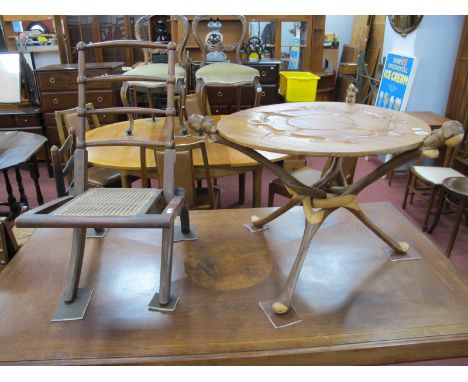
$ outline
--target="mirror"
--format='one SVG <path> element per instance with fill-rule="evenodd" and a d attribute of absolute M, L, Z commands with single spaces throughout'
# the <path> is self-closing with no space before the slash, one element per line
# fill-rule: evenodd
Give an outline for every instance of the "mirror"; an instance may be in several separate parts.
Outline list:
<path fill-rule="evenodd" d="M 420 23 L 423 17 L 422 15 L 389 15 L 388 17 L 390 25 L 394 31 L 398 33 L 404 37 L 416 29 Z"/>
<path fill-rule="evenodd" d="M 21 103 L 21 68 L 20 53 L 16 52 L 9 53 L 3 52 L 0 55 L 0 84 L 3 84 L 0 88 L 0 103 Z"/>

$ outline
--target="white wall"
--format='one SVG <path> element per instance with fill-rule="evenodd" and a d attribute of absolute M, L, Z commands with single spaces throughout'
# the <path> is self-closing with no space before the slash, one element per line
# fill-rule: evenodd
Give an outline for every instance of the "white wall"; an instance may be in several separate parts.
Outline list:
<path fill-rule="evenodd" d="M 352 26 L 354 17 L 353 15 L 327 15 L 325 21 L 325 33 L 336 33 L 339 37 L 339 43 L 338 62 L 340 62 L 341 58 L 342 49 L 344 44 L 349 44 L 351 39 Z"/>
<path fill-rule="evenodd" d="M 455 61 L 462 29 L 464 16 L 459 16 L 424 16 L 416 31 L 404 38 L 392 30 L 387 17 L 383 48 L 383 57 L 391 51 L 414 56 L 419 60 L 415 78 L 406 111 L 432 111 L 444 116 L 447 103 Z"/>

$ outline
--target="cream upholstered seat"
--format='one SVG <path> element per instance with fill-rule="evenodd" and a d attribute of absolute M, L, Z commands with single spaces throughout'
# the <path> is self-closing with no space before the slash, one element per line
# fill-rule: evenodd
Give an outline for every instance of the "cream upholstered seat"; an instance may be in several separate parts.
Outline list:
<path fill-rule="evenodd" d="M 424 232 L 427 229 L 430 215 L 433 214 L 432 208 L 437 196 L 443 197 L 440 192 L 444 179 L 452 177 L 464 177 L 464 175 L 451 167 L 456 153 L 465 151 L 468 143 L 468 139 L 466 139 L 455 147 L 453 143 L 449 142 L 445 142 L 447 148 L 444 160 L 444 166 L 412 166 L 408 174 L 408 179 L 402 206 L 403 210 L 406 208 L 408 196 L 410 196 L 410 204 L 413 204 L 414 195 L 428 203 L 424 222 L 422 228 Z M 460 123 L 455 121 L 450 121 L 450 123 Z"/>
<path fill-rule="evenodd" d="M 253 83 L 255 78 L 259 76 L 259 71 L 256 69 L 248 66 L 231 63 L 212 63 L 214 64 L 207 65 L 197 70 L 196 75 L 196 79 L 202 78 L 206 85 L 215 83 L 224 84 Z"/>
<path fill-rule="evenodd" d="M 121 99 L 124 106 L 129 106 L 127 94 L 129 87 L 136 89 L 136 87 L 146 88 L 149 107 L 153 108 L 151 89 L 165 87 L 168 70 L 168 63 L 151 63 L 152 53 L 158 52 L 158 50 L 143 49 L 144 57 L 144 63 L 133 68 L 125 72 L 124 75 L 131 76 L 148 76 L 159 80 L 158 82 L 154 81 L 129 81 L 123 82 L 121 90 Z M 178 56 L 178 63 L 175 67 L 175 78 L 179 95 L 178 111 L 179 117 L 179 125 L 184 135 L 187 131 L 184 122 L 185 110 L 186 88 L 186 61 L 184 57 L 185 46 L 189 36 L 189 24 L 187 18 L 183 16 L 172 16 L 178 21 L 182 23 L 184 31 L 182 38 L 177 46 Z M 148 39 L 151 40 L 151 19 L 155 16 L 148 15 L 139 18 L 135 24 L 135 35 L 137 40 L 144 41 L 142 34 L 146 34 Z M 127 134 L 131 135 L 134 123 L 133 115 L 129 113 L 129 127 L 127 130 Z"/>
<path fill-rule="evenodd" d="M 446 178 L 453 177 L 464 177 L 464 175 L 458 171 L 449 167 L 425 166 L 414 166 L 410 168 L 412 172 L 421 179 L 431 184 L 436 185 L 441 185 Z"/>
<path fill-rule="evenodd" d="M 124 75 L 139 75 L 155 77 L 162 78 L 166 78 L 168 69 L 166 63 L 152 63 L 138 66 L 125 72 L 124 71 Z M 136 81 L 128 81 L 128 86 L 138 86 L 150 88 L 163 87 L 165 86 L 165 82 Z M 184 68 L 176 64 L 175 69 L 175 73 L 176 81 L 179 79 L 186 79 L 186 72 Z"/>

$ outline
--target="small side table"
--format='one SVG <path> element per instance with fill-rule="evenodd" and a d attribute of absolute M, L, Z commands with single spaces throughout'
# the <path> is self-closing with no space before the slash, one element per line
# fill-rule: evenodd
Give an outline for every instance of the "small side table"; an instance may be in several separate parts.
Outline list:
<path fill-rule="evenodd" d="M 20 169 L 26 165 L 34 182 L 38 203 L 43 205 L 43 197 L 40 189 L 39 180 L 39 172 L 36 157 L 36 153 L 47 143 L 47 138 L 41 135 L 30 133 L 14 131 L 8 132 L 0 132 L 0 169 L 3 173 L 6 189 L 8 196 L 8 201 L 0 204 L 9 206 L 8 220 L 11 220 L 20 214 L 22 206 L 28 206 L 28 201 L 24 189 Z M 20 196 L 20 203 L 18 203 L 13 193 L 12 187 L 9 179 L 8 172 L 10 168 L 14 168 Z"/>
<path fill-rule="evenodd" d="M 440 198 L 440 202 L 438 206 L 435 218 L 432 225 L 428 231 L 428 233 L 432 233 L 438 223 L 443 207 L 445 201 L 452 205 L 457 206 L 456 215 L 454 224 L 447 249 L 444 254 L 448 257 L 450 257 L 457 236 L 463 213 L 468 213 L 468 177 L 451 177 L 445 179 L 442 184 L 442 189 L 445 196 Z"/>

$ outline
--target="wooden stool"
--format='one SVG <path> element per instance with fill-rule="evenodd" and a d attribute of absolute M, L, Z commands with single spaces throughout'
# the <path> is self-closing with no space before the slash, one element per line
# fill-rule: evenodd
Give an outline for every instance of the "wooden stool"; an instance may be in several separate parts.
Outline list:
<path fill-rule="evenodd" d="M 440 201 L 434 221 L 428 232 L 428 233 L 432 233 L 438 223 L 442 210 L 445 201 L 458 207 L 456 214 L 454 225 L 449 242 L 448 246 L 445 253 L 447 257 L 450 257 L 457 235 L 463 213 L 468 211 L 468 177 L 451 177 L 444 180 L 442 184 L 442 189 L 445 196 L 440 198 Z M 449 198 L 454 198 L 458 203 L 454 202 Z"/>

